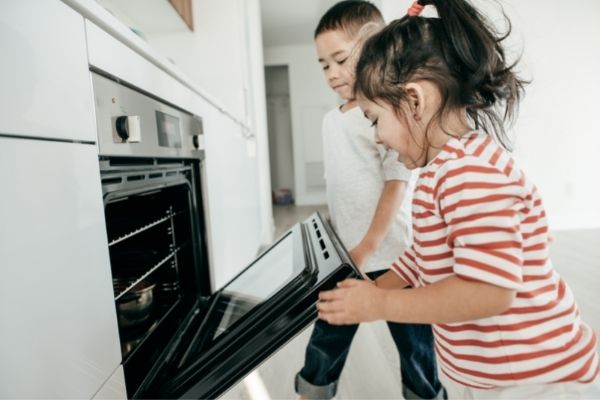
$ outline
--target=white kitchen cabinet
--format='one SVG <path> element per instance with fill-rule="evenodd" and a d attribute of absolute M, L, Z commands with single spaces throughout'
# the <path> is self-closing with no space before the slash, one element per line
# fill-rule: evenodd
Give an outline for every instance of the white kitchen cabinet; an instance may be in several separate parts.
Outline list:
<path fill-rule="evenodd" d="M 125 44 L 89 20 L 85 20 L 89 57 L 89 65 L 103 71 L 147 92 L 176 105 L 195 114 L 202 114 L 204 107 L 210 107 L 208 103 L 198 95 L 172 76 L 129 47 L 130 43 Z M 124 34 L 134 35 L 131 39 L 137 42 L 142 40 L 126 29 Z M 148 46 L 144 41 L 142 45 Z"/>
<path fill-rule="evenodd" d="M 242 133 L 242 128 L 230 118 L 215 110 L 205 118 L 206 157 L 205 162 L 206 195 L 208 206 L 208 220 L 209 240 L 212 251 L 213 287 L 219 288 L 239 273 L 242 268 L 255 258 L 260 244 L 261 221 L 260 217 L 257 163 L 256 157 L 252 155 L 254 138 L 248 139 Z"/>
<path fill-rule="evenodd" d="M 0 86 L 2 93 L 0 97 L 0 134 L 95 142 L 96 138 L 90 78 L 88 70 L 84 23 L 83 17 L 60 1 L 4 0 L 0 2 L 0 51 L 1 63 Z"/>
<path fill-rule="evenodd" d="M 0 398 L 92 398 L 120 365 L 121 357 L 110 267 L 96 145 L 0 137 L 0 180 L 2 187 L 0 214 L 0 319 Z"/>
<path fill-rule="evenodd" d="M 107 399 L 114 400 L 123 399 L 123 400 L 127 399 L 127 395 L 123 367 L 119 366 L 117 370 L 113 374 L 94 396 L 92 400 L 103 400 Z"/>

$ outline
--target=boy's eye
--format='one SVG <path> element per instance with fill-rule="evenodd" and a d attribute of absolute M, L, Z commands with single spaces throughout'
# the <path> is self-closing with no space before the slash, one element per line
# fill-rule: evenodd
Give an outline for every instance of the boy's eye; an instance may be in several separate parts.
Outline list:
<path fill-rule="evenodd" d="M 371 126 L 372 127 L 376 127 L 378 122 L 378 119 L 376 119 L 372 121 Z"/>
<path fill-rule="evenodd" d="M 322 68 L 324 71 L 329 69 L 329 66 L 327 65 L 323 66 Z"/>

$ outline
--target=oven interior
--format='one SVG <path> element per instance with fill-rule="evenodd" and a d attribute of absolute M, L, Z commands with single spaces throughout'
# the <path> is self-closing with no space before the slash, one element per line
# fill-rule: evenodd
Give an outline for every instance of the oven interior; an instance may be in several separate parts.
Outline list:
<path fill-rule="evenodd" d="M 101 172 L 104 196 L 106 224 L 122 355 L 128 393 L 132 395 L 147 377 L 154 363 L 165 357 L 165 345 L 178 336 L 182 323 L 188 319 L 190 313 L 203 314 L 204 304 L 210 295 L 210 286 L 203 226 L 200 187 L 199 183 L 200 169 L 198 161 L 106 158 L 101 160 Z"/>

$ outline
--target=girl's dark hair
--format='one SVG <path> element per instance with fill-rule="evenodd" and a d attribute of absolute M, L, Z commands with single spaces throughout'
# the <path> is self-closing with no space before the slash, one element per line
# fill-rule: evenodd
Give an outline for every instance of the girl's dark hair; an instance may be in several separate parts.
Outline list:
<path fill-rule="evenodd" d="M 356 37 L 363 26 L 372 23 L 383 26 L 385 22 L 380 12 L 375 5 L 363 0 L 347 0 L 338 2 L 334 5 L 321 17 L 314 34 L 315 39 L 320 34 L 328 31 L 341 30 L 348 34 L 350 38 Z"/>
<path fill-rule="evenodd" d="M 501 42 L 510 34 L 511 28 L 509 19 L 504 15 L 508 25 L 507 33 L 499 35 L 490 22 L 465 0 L 419 0 L 421 5 L 432 5 L 436 7 L 439 18 L 429 18 L 406 16 L 393 22 L 366 41 L 357 65 L 355 91 L 371 101 L 383 101 L 394 107 L 398 115 L 402 114 L 400 105 L 405 99 L 404 85 L 409 81 L 426 80 L 435 84 L 441 92 L 441 105 L 435 117 L 440 121 L 451 110 L 465 107 L 468 115 L 477 129 L 482 129 L 493 136 L 504 148 L 511 149 L 510 141 L 505 130 L 505 124 L 513 121 L 526 82 L 518 78 L 514 70 L 516 62 L 508 66 Z"/>

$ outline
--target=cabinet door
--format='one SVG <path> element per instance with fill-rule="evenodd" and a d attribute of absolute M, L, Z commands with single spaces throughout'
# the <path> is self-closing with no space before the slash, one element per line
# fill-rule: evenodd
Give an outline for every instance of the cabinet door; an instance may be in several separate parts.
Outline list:
<path fill-rule="evenodd" d="M 93 400 L 103 400 L 107 399 L 116 400 L 121 399 L 125 400 L 127 397 L 124 374 L 123 367 L 119 366 L 118 368 L 109 379 L 95 395 Z"/>
<path fill-rule="evenodd" d="M 1 64 L 0 85 L 0 109 L 2 113 L 0 120 L 0 134 L 88 141 L 96 141 L 91 83 L 88 69 L 84 22 L 83 17 L 60 1 L 4 0 L 0 2 L 0 44 Z"/>
<path fill-rule="evenodd" d="M 242 128 L 231 119 L 219 112 L 215 111 L 205 118 L 206 154 L 205 164 L 206 194 L 208 217 L 209 243 L 211 251 L 211 270 L 213 289 L 220 288 L 256 257 L 260 242 L 261 227 L 258 184 L 258 170 L 257 159 L 252 153 L 252 142 L 242 134 Z"/>
<path fill-rule="evenodd" d="M 96 146 L 91 145 L 0 137 L 0 181 L 3 187 L 0 202 L 0 339 L 0 398 L 91 398 L 119 366 L 121 359 L 109 259 Z"/>

